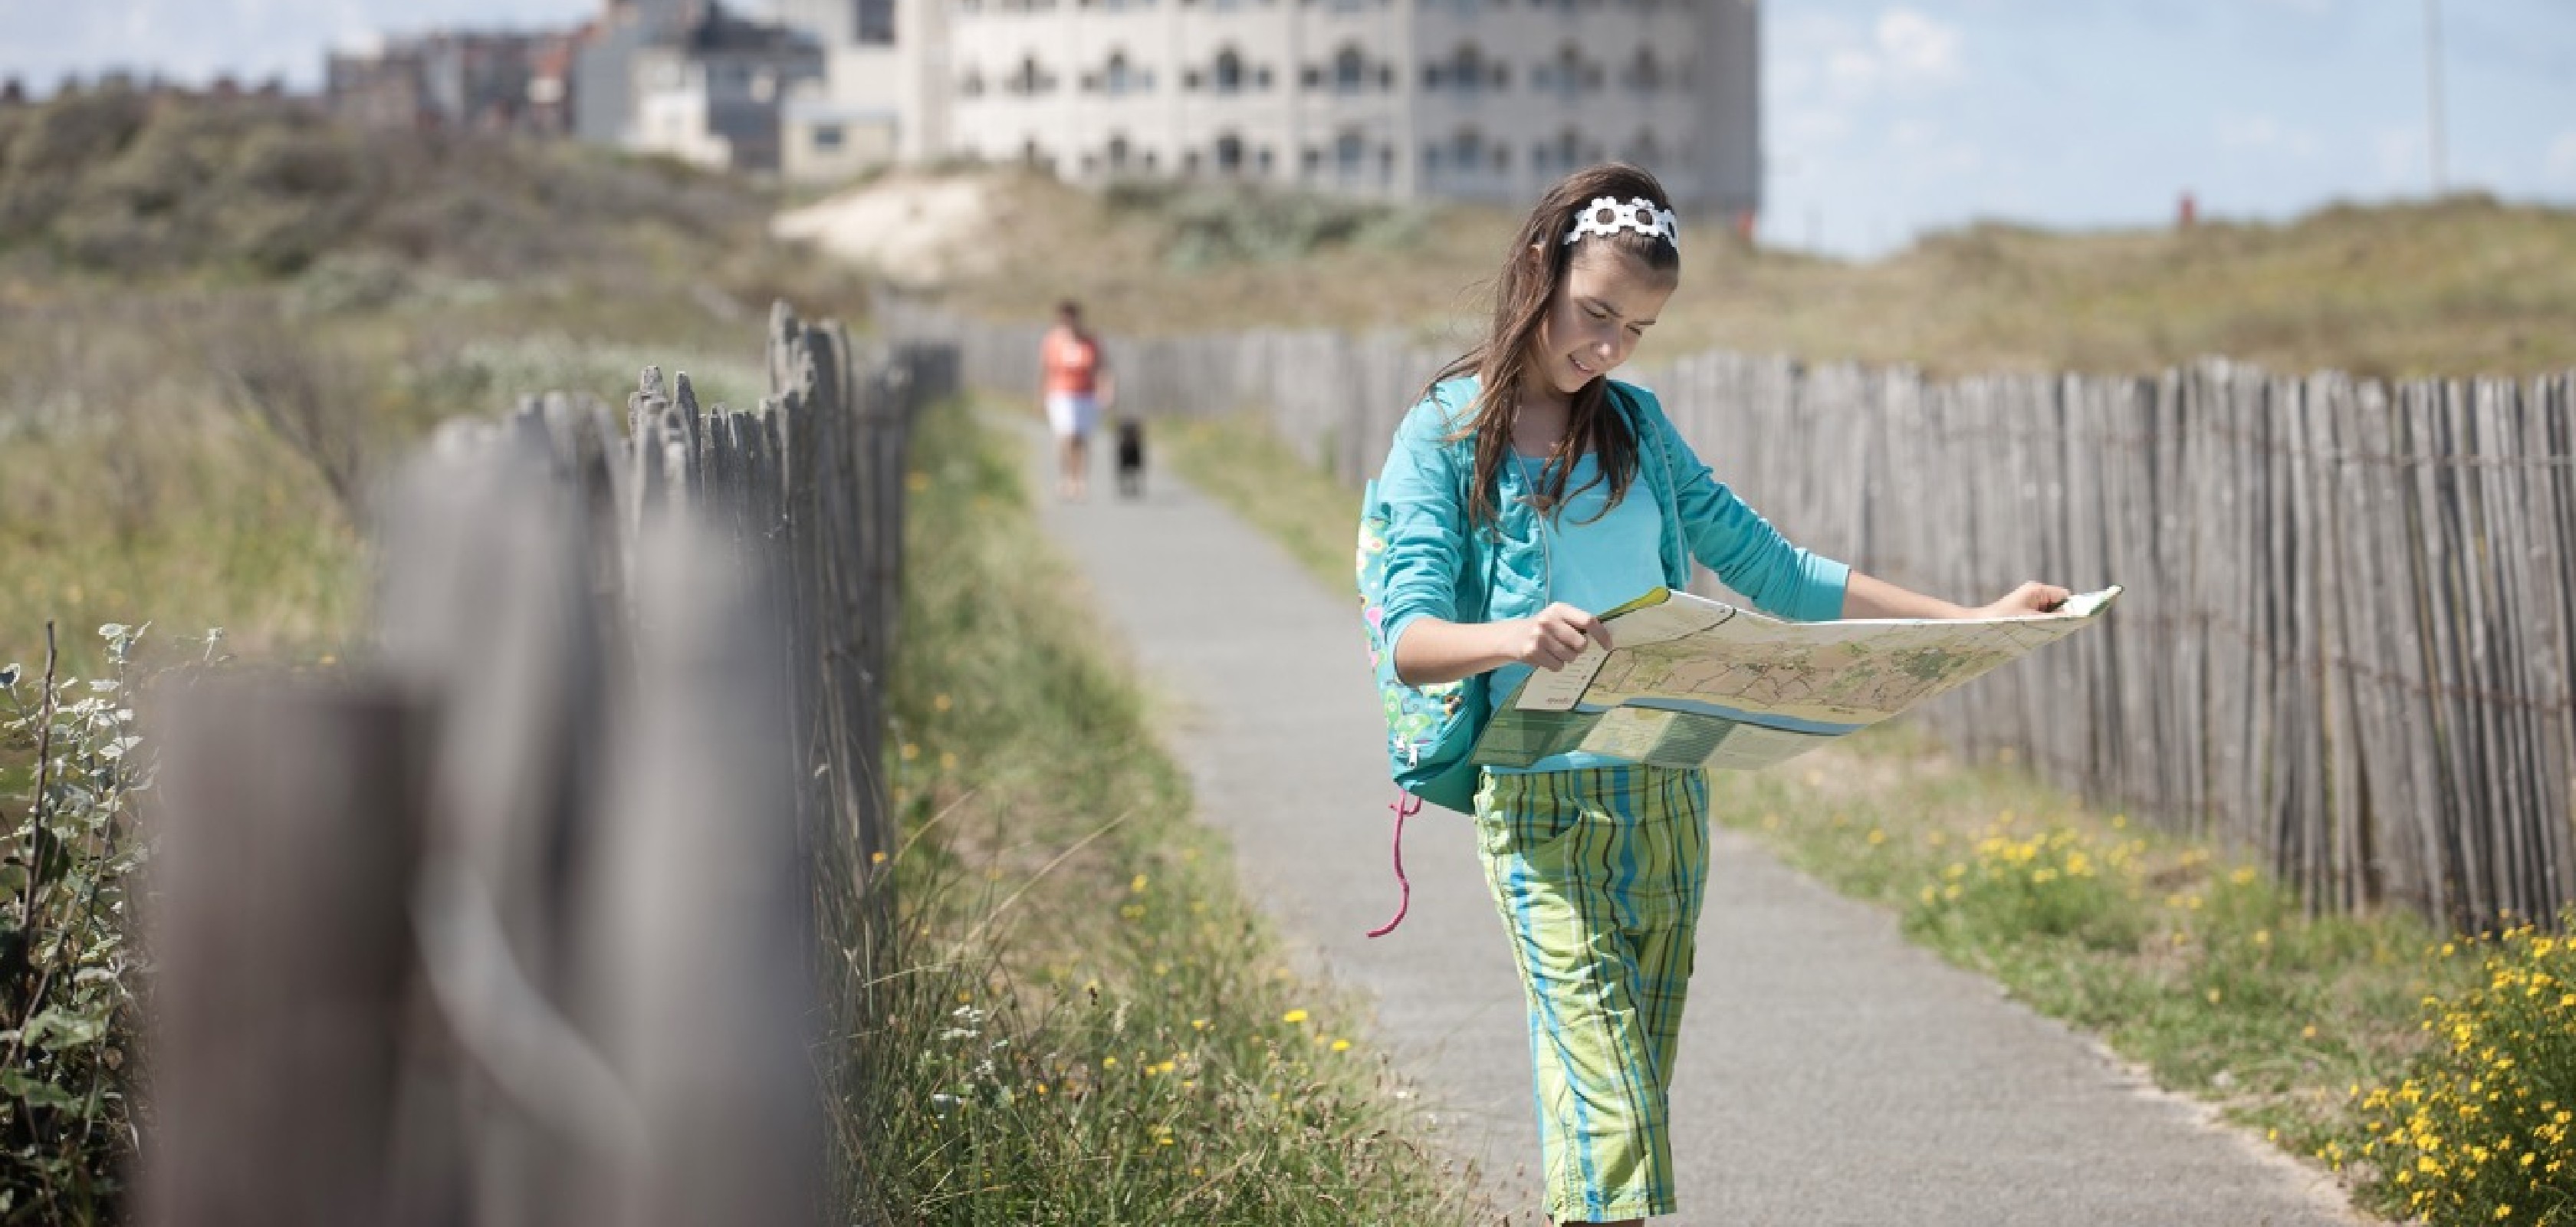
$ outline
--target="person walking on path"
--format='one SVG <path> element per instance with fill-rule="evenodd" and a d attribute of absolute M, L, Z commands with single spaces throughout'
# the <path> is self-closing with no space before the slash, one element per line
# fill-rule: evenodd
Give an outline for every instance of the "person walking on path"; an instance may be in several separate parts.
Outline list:
<path fill-rule="evenodd" d="M 1480 345 L 1443 368 L 1399 427 L 1377 488 L 1385 520 L 1383 605 L 1374 612 L 1398 682 L 1417 687 L 1465 680 L 1461 702 L 1480 723 L 1535 669 L 1557 669 L 1611 636 L 1596 614 L 1660 586 L 1685 587 L 1694 558 L 1763 610 L 1789 619 L 2002 617 L 2042 613 L 2068 598 L 2067 589 L 2034 581 L 1978 609 L 1905 590 L 1794 546 L 1718 481 L 1681 438 L 1650 391 L 1608 378 L 1629 358 L 1679 284 L 1679 227 L 1662 186 L 1644 169 L 1611 163 L 1575 172 L 1546 193 L 1520 230 L 1496 280 L 1492 326 Z M 1524 994 L 1547 1212 L 1556 1223 L 1629 1223 L 1677 1211 L 1667 1103 L 1708 868 L 1708 786 L 1704 775 L 1577 752 L 1542 760 L 1527 770 L 1482 769 L 1472 802 L 1481 861 L 1517 963 Z"/>
<path fill-rule="evenodd" d="M 1059 304 L 1056 324 L 1041 340 L 1042 394 L 1043 410 L 1058 446 L 1060 497 L 1081 498 L 1086 493 L 1089 467 L 1088 444 L 1104 409 L 1114 404 L 1116 386 L 1097 339 L 1083 328 L 1080 304 L 1067 300 Z"/>

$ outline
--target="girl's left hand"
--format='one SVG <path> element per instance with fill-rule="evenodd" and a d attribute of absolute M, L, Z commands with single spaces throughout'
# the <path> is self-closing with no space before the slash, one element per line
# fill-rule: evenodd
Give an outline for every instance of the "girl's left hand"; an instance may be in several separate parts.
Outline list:
<path fill-rule="evenodd" d="M 2072 596 L 2071 590 L 2061 587 L 2033 581 L 2024 583 L 2002 598 L 1985 607 L 1973 611 L 1971 616 L 1979 618 L 2004 618 L 2025 617 L 2052 612 Z"/>

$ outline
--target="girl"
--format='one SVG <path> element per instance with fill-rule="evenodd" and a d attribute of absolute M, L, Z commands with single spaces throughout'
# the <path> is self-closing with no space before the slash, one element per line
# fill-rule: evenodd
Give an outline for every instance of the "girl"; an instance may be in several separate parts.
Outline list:
<path fill-rule="evenodd" d="M 1611 381 L 1676 290 L 1680 264 L 1677 225 L 1662 187 L 1644 169 L 1612 163 L 1574 173 L 1544 196 L 1516 238 L 1497 281 L 1492 327 L 1481 344 L 1445 368 L 1400 427 L 1378 488 L 1386 508 L 1384 628 L 1398 679 L 1412 687 L 1484 676 L 1465 701 L 1489 715 L 1533 669 L 1557 669 L 1609 633 L 1594 615 L 1658 586 L 1685 587 L 1694 558 L 1763 610 L 1795 619 L 2004 617 L 2042 612 L 2069 596 L 2065 589 L 2033 582 L 1978 610 L 1900 589 L 1793 546 L 1717 481 L 1672 428 L 1651 392 Z M 1525 989 L 1548 1214 L 1558 1223 L 1631 1223 L 1676 1211 L 1666 1105 L 1706 875 L 1708 791 L 1704 775 L 1575 753 L 1544 760 L 1525 771 L 1484 768 L 1473 802 L 1481 856 Z"/>

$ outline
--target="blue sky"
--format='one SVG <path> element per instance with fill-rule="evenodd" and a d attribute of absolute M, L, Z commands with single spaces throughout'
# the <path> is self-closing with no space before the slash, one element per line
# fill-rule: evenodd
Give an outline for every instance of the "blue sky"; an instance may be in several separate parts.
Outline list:
<path fill-rule="evenodd" d="M 2066 228 L 2164 223 L 2187 190 L 2208 216 L 2284 218 L 2328 202 L 2422 196 L 2429 188 L 2422 0 L 1765 0 L 1768 240 L 1858 255 L 1886 250 L 1920 233 L 1990 216 Z M 461 24 L 566 25 L 596 9 L 596 0 L 0 0 L 0 70 L 47 92 L 63 73 L 127 64 L 198 82 L 224 71 L 314 85 L 324 48 L 378 30 Z M 2576 0 L 2442 0 L 2448 182 L 2517 199 L 2576 204 Z"/>
<path fill-rule="evenodd" d="M 2186 190 L 2205 216 L 2284 218 L 2332 201 L 2419 197 L 2429 192 L 2424 0 L 1774 0 L 1766 5 L 1766 238 L 1845 252 L 1883 251 L 1921 232 L 1988 216 L 2073 228 L 2166 223 Z M 2569 0 L 2442 0 L 2447 183 L 2518 199 L 2576 203 L 2576 3 Z"/>

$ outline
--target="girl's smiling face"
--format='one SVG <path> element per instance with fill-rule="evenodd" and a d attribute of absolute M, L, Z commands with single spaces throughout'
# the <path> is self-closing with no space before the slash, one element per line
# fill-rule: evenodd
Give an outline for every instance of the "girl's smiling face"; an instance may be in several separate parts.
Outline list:
<path fill-rule="evenodd" d="M 1678 286 L 1675 274 L 1652 270 L 1637 259 L 1604 244 L 1588 243 L 1571 260 L 1533 340 L 1527 369 L 1532 381 L 1559 395 L 1570 396 L 1594 379 L 1604 377 L 1627 361 Z"/>

